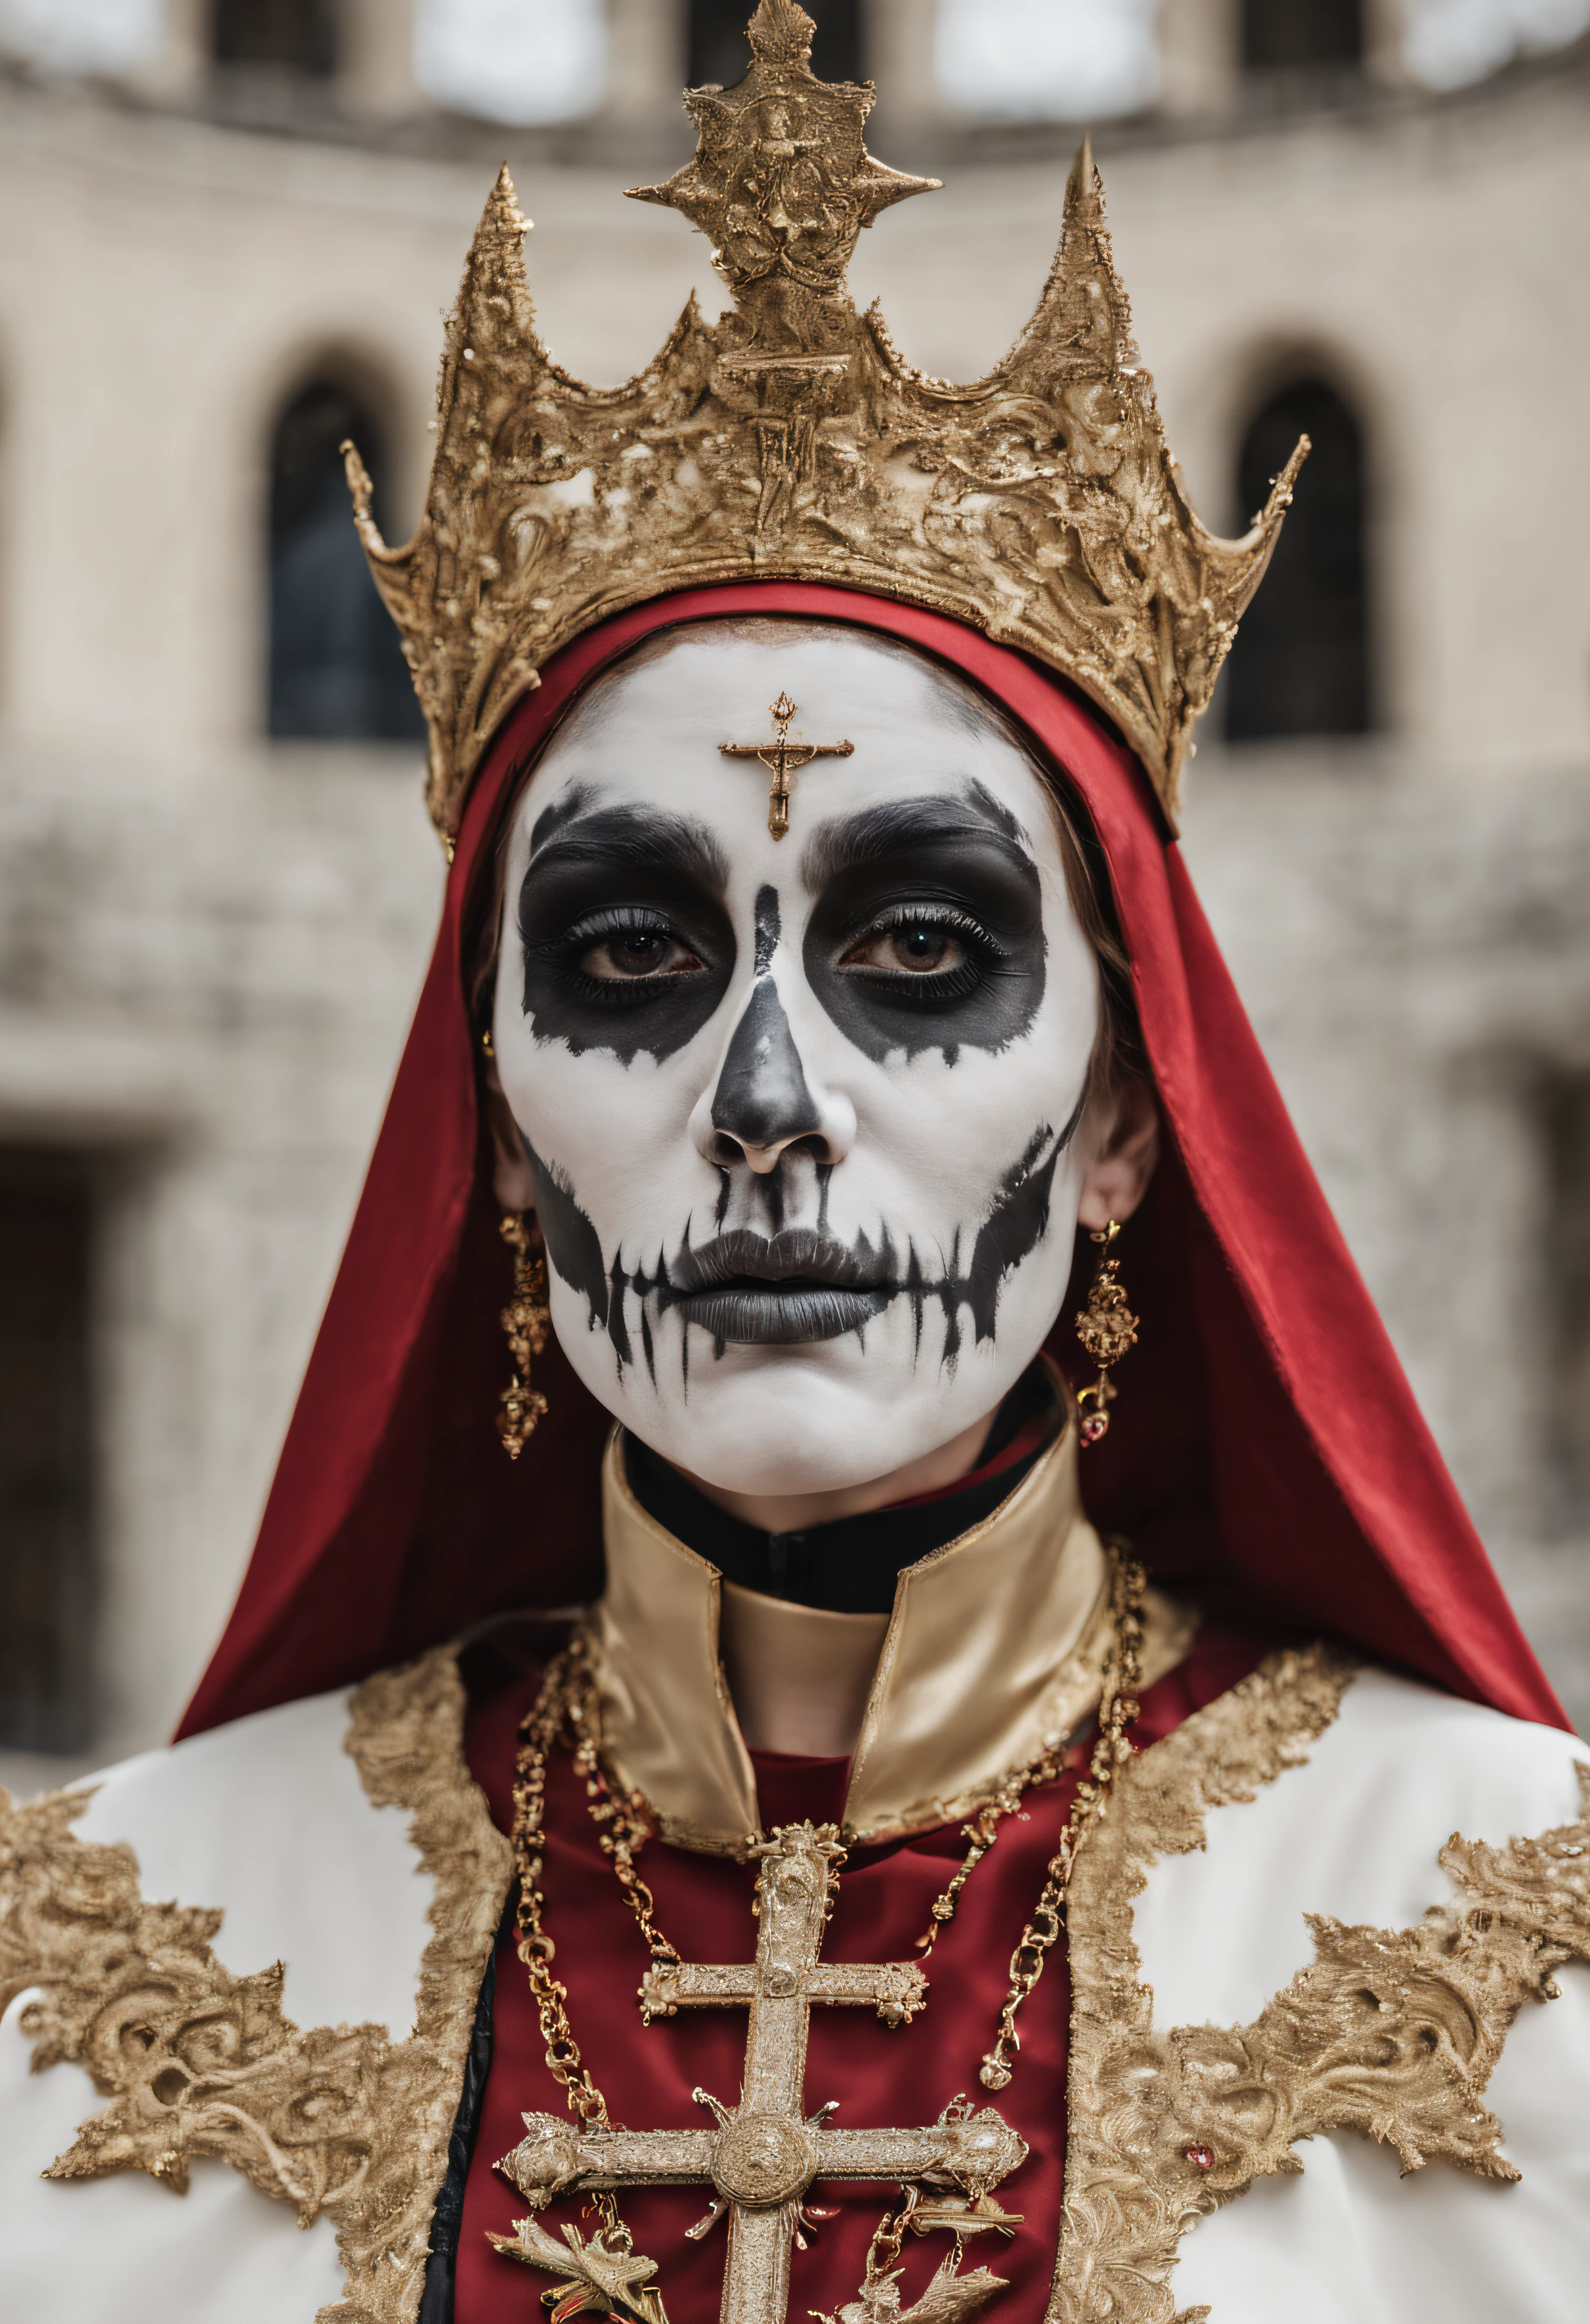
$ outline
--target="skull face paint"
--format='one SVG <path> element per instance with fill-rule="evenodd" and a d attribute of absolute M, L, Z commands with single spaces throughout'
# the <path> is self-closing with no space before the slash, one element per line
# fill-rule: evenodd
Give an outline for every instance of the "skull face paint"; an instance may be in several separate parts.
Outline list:
<path fill-rule="evenodd" d="M 859 1484 L 938 1448 L 994 1407 L 1043 1343 L 1065 1291 L 1084 1159 L 1077 1136 L 1100 1010 L 1097 964 L 1069 902 L 1062 844 L 1038 772 L 969 689 L 908 650 L 843 626 L 765 622 L 685 628 L 603 677 L 554 736 L 519 803 L 509 838 L 492 1032 L 499 1074 L 529 1160 L 548 1255 L 553 1325 L 575 1370 L 606 1406 L 661 1455 L 724 1489 L 761 1493 L 816 1492 Z M 763 774 L 719 753 L 783 692 L 801 704 L 801 724 L 852 740 L 848 761 L 814 760 L 795 779 L 787 838 L 770 836 Z"/>

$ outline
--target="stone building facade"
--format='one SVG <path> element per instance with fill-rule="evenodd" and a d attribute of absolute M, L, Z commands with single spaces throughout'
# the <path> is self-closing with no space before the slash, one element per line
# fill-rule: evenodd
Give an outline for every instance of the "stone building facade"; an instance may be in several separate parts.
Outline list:
<path fill-rule="evenodd" d="M 411 521 L 422 493 L 439 324 L 496 163 L 506 152 L 534 227 L 526 253 L 544 329 L 559 358 L 587 379 L 619 380 L 651 355 L 691 290 L 713 299 L 706 247 L 671 216 L 618 198 L 687 150 L 676 98 L 692 55 L 685 0 L 611 0 L 601 100 L 575 121 L 493 126 L 438 107 L 416 81 L 408 12 L 371 0 L 264 12 L 326 42 L 316 64 L 216 53 L 226 9 L 167 0 L 143 53 L 99 80 L 18 67 L 0 82 L 0 1237 L 13 1286 L 0 1340 L 0 1781 L 59 1776 L 161 1738 L 183 1703 L 237 1582 L 428 950 L 442 869 L 419 803 L 419 752 L 373 674 L 358 697 L 294 689 L 282 659 L 298 575 L 342 551 L 294 517 L 291 445 L 348 409 L 384 451 L 390 535 Z M 1590 449 L 1578 403 L 1590 357 L 1590 60 L 1582 43 L 1439 95 L 1409 78 L 1393 0 L 1365 6 L 1347 55 L 1255 63 L 1253 1 L 1165 0 L 1152 106 L 1097 130 L 1122 272 L 1196 504 L 1235 530 L 1242 476 L 1300 395 L 1337 429 L 1335 581 L 1293 574 L 1290 589 L 1333 588 L 1358 708 L 1288 731 L 1285 707 L 1212 715 L 1190 784 L 1186 850 L 1286 1096 L 1429 1414 L 1547 1661 L 1583 1719 L 1590 1711 Z M 1052 253 L 1074 128 L 962 114 L 933 78 L 935 0 L 816 11 L 880 79 L 874 150 L 948 181 L 865 236 L 855 275 L 913 361 L 953 378 L 977 375 L 1025 319 Z"/>

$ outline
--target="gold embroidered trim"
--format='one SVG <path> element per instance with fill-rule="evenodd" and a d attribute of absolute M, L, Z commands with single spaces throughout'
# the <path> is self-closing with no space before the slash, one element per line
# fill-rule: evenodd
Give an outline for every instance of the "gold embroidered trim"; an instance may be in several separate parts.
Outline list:
<path fill-rule="evenodd" d="M 373 1804 L 403 1806 L 410 1812 L 409 1838 L 435 1887 L 428 1916 L 434 1932 L 422 1955 L 414 2035 L 391 2052 L 368 2170 L 336 2215 L 339 2251 L 346 2272 L 344 2301 L 322 2311 L 317 2324 L 412 2324 L 421 2295 L 433 2212 L 446 2172 L 448 2142 L 462 2093 L 464 2068 L 481 1985 L 513 1874 L 512 1846 L 494 1826 L 463 1754 L 467 1703 L 454 1650 L 443 1647 L 409 1666 L 374 1675 L 354 1692 L 346 1746 Z"/>
<path fill-rule="evenodd" d="M 1242 1801 L 1298 1764 L 1335 1718 L 1353 1667 L 1327 1647 L 1272 1656 L 1256 1674 L 1123 1769 L 1112 1813 L 1080 1856 L 1071 1887 L 1071 1955 L 1075 1996 L 1070 2088 L 1071 2136 L 1062 2232 L 1048 2324 L 1196 2324 L 1207 2307 L 1178 2311 L 1168 2282 L 1184 2230 L 1267 2174 L 1300 2172 L 1294 2144 L 1322 2132 L 1354 2129 L 1394 2146 L 1405 2174 L 1434 2155 L 1493 2179 L 1518 2177 L 1498 2151 L 1503 2127 L 1481 2101 L 1508 2029 L 1524 2000 L 1555 1997 L 1554 1971 L 1574 1956 L 1590 1960 L 1590 1769 L 1579 1768 L 1587 1820 L 1498 1849 L 1453 1837 L 1438 1856 L 1457 1893 L 1413 1928 L 1392 1932 L 1310 1916 L 1317 1958 L 1245 2027 L 1185 2026 L 1157 2032 L 1133 1934 L 1133 1905 L 1156 1858 L 1202 1847 L 1206 1808 Z"/>
<path fill-rule="evenodd" d="M 20 2018 L 36 2071 L 64 2061 L 81 2066 L 110 2103 L 43 2175 L 64 2181 L 140 2169 L 182 2194 L 195 2156 L 225 2161 L 264 2194 L 293 2204 L 304 2227 L 324 2213 L 335 2222 L 346 2277 L 343 2300 L 320 2311 L 319 2324 L 411 2324 L 420 2298 L 432 2211 L 443 2178 L 478 1990 L 512 1869 L 509 1842 L 495 1831 L 462 1755 L 464 1694 L 450 1649 L 368 1681 L 354 1693 L 347 1745 L 372 1803 L 408 1808 L 410 1840 L 435 1886 L 412 2037 L 396 2044 L 379 2024 L 299 2029 L 281 2013 L 282 1964 L 238 1978 L 212 1952 L 222 1911 L 144 1901 L 130 1847 L 79 1842 L 71 1833 L 92 1793 L 57 1793 L 20 1809 L 0 1790 L 0 2013 L 23 1991 L 38 1988 Z"/>

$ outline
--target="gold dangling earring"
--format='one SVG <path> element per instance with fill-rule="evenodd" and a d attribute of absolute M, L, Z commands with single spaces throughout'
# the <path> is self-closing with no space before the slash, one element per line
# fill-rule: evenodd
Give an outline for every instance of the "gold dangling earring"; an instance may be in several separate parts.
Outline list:
<path fill-rule="evenodd" d="M 1126 1294 L 1118 1279 L 1119 1259 L 1110 1254 L 1121 1227 L 1112 1218 L 1104 1230 L 1090 1231 L 1093 1243 L 1102 1246 L 1098 1268 L 1089 1289 L 1087 1308 L 1076 1315 L 1077 1335 L 1090 1360 L 1098 1366 L 1098 1379 L 1079 1392 L 1078 1402 L 1081 1414 L 1080 1434 L 1084 1447 L 1100 1442 L 1109 1428 L 1108 1404 L 1118 1393 L 1107 1377 L 1108 1370 L 1137 1342 L 1139 1320 L 1126 1306 Z"/>
<path fill-rule="evenodd" d="M 510 1459 L 517 1460 L 527 1441 L 548 1410 L 547 1398 L 531 1384 L 531 1365 L 545 1347 L 550 1324 L 545 1259 L 532 1249 L 524 1214 L 506 1213 L 501 1221 L 500 1234 L 514 1253 L 512 1298 L 500 1317 L 509 1345 L 515 1375 L 501 1395 L 495 1425 Z"/>

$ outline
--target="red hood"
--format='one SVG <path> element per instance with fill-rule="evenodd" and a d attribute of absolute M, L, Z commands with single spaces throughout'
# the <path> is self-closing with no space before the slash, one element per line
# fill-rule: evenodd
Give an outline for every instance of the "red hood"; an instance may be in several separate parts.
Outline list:
<path fill-rule="evenodd" d="M 1142 1323 L 1141 1343 L 1122 1370 L 1109 1437 L 1084 1462 L 1086 1501 L 1101 1530 L 1126 1533 L 1159 1578 L 1255 1623 L 1331 1636 L 1465 1696 L 1531 1720 L 1568 1724 L 1503 1595 L 1298 1140 L 1144 775 L 1131 756 L 1053 673 L 958 622 L 870 596 L 811 585 L 762 584 L 691 591 L 630 611 L 565 649 L 509 719 L 487 759 L 464 816 L 435 954 L 247 1573 L 223 1638 L 182 1723 L 183 1733 L 354 1680 L 511 1607 L 568 1605 L 601 1588 L 598 1462 L 610 1421 L 552 1348 L 537 1370 L 552 1409 L 516 1465 L 505 1459 L 493 1427 L 506 1357 L 497 1315 L 510 1286 L 476 1106 L 476 1066 L 459 958 L 465 903 L 518 773 L 590 677 L 648 632 L 685 621 L 752 612 L 841 620 L 907 641 L 963 673 L 1019 718 L 1084 801 L 1108 861 L 1166 1137 L 1153 1190 L 1122 1243 L 1123 1276 Z M 1068 1298 L 1052 1351 L 1080 1374 Z"/>

